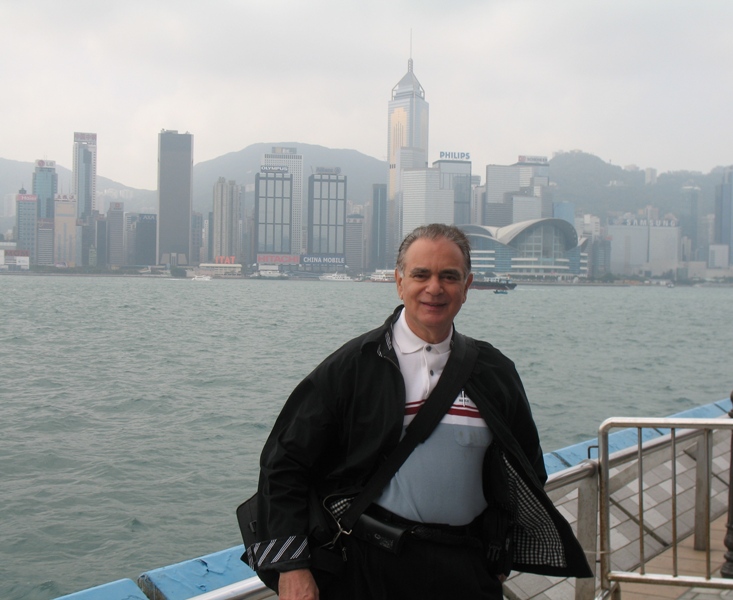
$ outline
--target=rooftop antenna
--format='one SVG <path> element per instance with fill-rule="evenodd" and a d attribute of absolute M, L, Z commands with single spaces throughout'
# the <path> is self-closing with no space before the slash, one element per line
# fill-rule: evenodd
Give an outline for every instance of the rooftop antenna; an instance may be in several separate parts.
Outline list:
<path fill-rule="evenodd" d="M 412 47 L 412 27 L 410 30 L 410 41 L 409 54 L 408 67 L 408 71 L 411 72 L 413 71 Z"/>

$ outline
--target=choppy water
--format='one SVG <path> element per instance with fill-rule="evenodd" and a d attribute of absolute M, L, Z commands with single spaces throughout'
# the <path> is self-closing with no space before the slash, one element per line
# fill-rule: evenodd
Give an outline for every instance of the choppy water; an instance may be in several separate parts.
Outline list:
<path fill-rule="evenodd" d="M 43 600 L 216 551 L 241 543 L 234 516 L 235 506 L 255 489 L 257 455 L 277 412 L 292 387 L 328 353 L 354 335 L 380 324 L 398 302 L 393 286 L 387 284 L 218 280 L 203 282 L 134 278 L 1 276 L 0 287 L 0 598 Z M 460 331 L 490 341 L 516 361 L 530 398 L 546 452 L 595 436 L 599 424 L 608 416 L 664 416 L 727 397 L 733 387 L 733 288 L 590 288 L 521 286 L 506 296 L 473 289 L 456 323 Z"/>

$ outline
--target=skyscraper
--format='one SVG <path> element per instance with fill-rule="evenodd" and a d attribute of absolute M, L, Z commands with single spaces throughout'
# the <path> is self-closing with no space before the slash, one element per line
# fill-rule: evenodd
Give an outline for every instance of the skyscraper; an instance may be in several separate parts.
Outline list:
<path fill-rule="evenodd" d="M 157 265 L 156 257 L 157 214 L 140 214 L 136 225 L 135 240 L 135 253 L 134 264 L 139 265 Z"/>
<path fill-rule="evenodd" d="M 220 177 L 214 186 L 213 191 L 213 258 L 224 256 L 239 256 L 239 220 L 240 206 L 239 187 L 234 180 L 227 181 L 224 177 Z"/>
<path fill-rule="evenodd" d="M 468 160 L 442 159 L 433 163 L 433 168 L 438 168 L 440 175 L 440 188 L 446 190 L 453 190 L 453 218 L 450 223 L 458 225 L 467 225 L 471 223 L 472 172 L 472 163 Z"/>
<path fill-rule="evenodd" d="M 17 249 L 28 251 L 30 264 L 36 264 L 36 246 L 37 224 L 37 196 L 30 194 L 26 194 L 25 190 L 21 190 L 16 197 L 16 225 Z"/>
<path fill-rule="evenodd" d="M 724 173 L 722 182 L 716 186 L 715 199 L 715 221 L 714 240 L 715 244 L 727 245 L 729 254 L 729 264 L 733 264 L 733 167 L 727 167 Z"/>
<path fill-rule="evenodd" d="M 107 214 L 107 264 L 113 268 L 125 265 L 124 240 L 124 230 L 125 226 L 124 211 L 124 203 L 120 202 L 111 202 Z"/>
<path fill-rule="evenodd" d="M 77 198 L 73 195 L 57 195 L 55 199 L 54 220 L 54 263 L 61 264 L 71 267 L 77 266 L 77 235 L 78 231 L 77 224 Z"/>
<path fill-rule="evenodd" d="M 346 202 L 347 192 L 347 181 L 345 176 L 340 174 L 337 169 L 327 169 L 319 168 L 317 173 L 309 176 L 308 183 L 308 208 L 307 255 L 344 255 L 345 251 Z"/>
<path fill-rule="evenodd" d="M 292 253 L 299 254 L 304 250 L 303 237 L 303 221 L 302 217 L 303 207 L 303 156 L 297 153 L 297 149 L 290 147 L 272 147 L 271 153 L 264 154 L 261 165 L 265 167 L 286 167 L 292 178 L 292 214 L 290 227 L 291 231 L 289 236 Z"/>
<path fill-rule="evenodd" d="M 90 216 L 93 210 L 97 210 L 96 201 L 97 155 L 97 133 L 90 133 L 74 132 L 73 158 L 72 187 L 72 194 L 77 198 L 77 205 L 78 217 L 82 218 Z"/>
<path fill-rule="evenodd" d="M 55 161 L 45 160 L 35 160 L 35 170 L 32 177 L 32 193 L 37 196 L 38 201 L 37 210 L 37 215 L 39 219 L 53 219 L 55 197 L 58 191 L 58 177 L 55 168 Z"/>
<path fill-rule="evenodd" d="M 372 199 L 368 214 L 368 225 L 370 233 L 367 239 L 367 250 L 368 256 L 367 267 L 371 270 L 388 268 L 388 259 L 386 255 L 387 225 L 387 184 L 372 184 Z"/>
<path fill-rule="evenodd" d="M 345 248 L 346 264 L 351 273 L 356 274 L 363 274 L 365 269 L 365 249 L 364 226 L 364 219 L 363 215 L 355 214 L 347 215 L 346 221 L 345 240 Z"/>
<path fill-rule="evenodd" d="M 255 251 L 258 257 L 256 262 L 290 264 L 299 262 L 291 244 L 291 229 L 293 205 L 293 176 L 285 166 L 261 166 L 261 172 L 255 175 L 255 210 L 254 219 Z M 269 259 L 264 259 L 263 255 L 268 255 Z M 288 259 L 286 255 L 293 258 Z"/>
<path fill-rule="evenodd" d="M 441 188 L 441 171 L 437 168 L 405 169 L 402 174 L 403 232 L 403 236 L 419 226 L 435 223 L 453 224 L 454 212 L 454 190 Z"/>
<path fill-rule="evenodd" d="M 191 255 L 192 174 L 193 160 L 193 135 L 189 133 L 180 134 L 174 130 L 162 130 L 159 135 L 158 182 L 157 259 L 159 264 L 188 265 Z"/>
<path fill-rule="evenodd" d="M 551 198 L 549 192 L 549 164 L 546 157 L 536 156 L 519 156 L 517 163 L 510 165 L 487 165 L 486 172 L 484 218 L 483 225 L 504 226 L 516 221 L 514 215 L 514 200 L 516 196 L 518 205 L 537 204 L 539 208 L 539 214 L 549 218 L 552 214 Z M 521 207 L 517 214 L 527 214 Z M 536 201 L 529 201 L 530 198 L 536 198 Z M 525 220 L 518 216 L 519 220 Z"/>
<path fill-rule="evenodd" d="M 427 167 L 429 123 L 429 106 L 425 98 L 425 92 L 413 72 L 413 61 L 411 57 L 408 61 L 408 71 L 392 90 L 391 100 L 388 105 L 388 159 L 389 167 L 388 190 L 387 252 L 391 259 L 396 254 L 397 246 L 403 234 L 402 217 L 402 187 L 401 178 L 403 169 L 422 168 Z"/>

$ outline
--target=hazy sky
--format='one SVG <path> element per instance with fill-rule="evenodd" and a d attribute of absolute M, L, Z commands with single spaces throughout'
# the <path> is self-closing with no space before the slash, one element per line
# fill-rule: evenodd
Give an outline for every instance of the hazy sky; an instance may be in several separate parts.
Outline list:
<path fill-rule="evenodd" d="M 98 174 L 131 186 L 156 189 L 157 133 L 164 128 L 194 133 L 194 163 L 205 161 L 259 142 L 300 142 L 355 150 L 385 159 L 387 106 L 392 89 L 407 70 L 411 30 L 414 70 L 430 105 L 430 162 L 443 150 L 471 153 L 474 172 L 483 174 L 486 163 L 513 164 L 519 154 L 552 155 L 555 151 L 579 149 L 620 165 L 704 171 L 733 162 L 733 3 L 729 0 L 374 0 L 144 0 L 0 0 L 0 157 L 17 160 L 52 159 L 70 168 L 74 130 L 98 133 Z"/>

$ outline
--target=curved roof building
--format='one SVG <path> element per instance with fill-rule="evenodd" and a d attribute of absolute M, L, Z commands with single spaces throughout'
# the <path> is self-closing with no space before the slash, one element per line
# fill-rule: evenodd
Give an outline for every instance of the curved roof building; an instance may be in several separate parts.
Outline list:
<path fill-rule="evenodd" d="M 587 254 L 582 252 L 577 233 L 573 225 L 566 220 L 554 218 L 544 218 L 515 223 L 502 227 L 467 225 L 460 226 L 471 242 L 471 254 L 473 271 L 479 273 L 493 272 L 498 275 L 505 275 L 525 279 L 530 278 L 587 277 Z"/>

